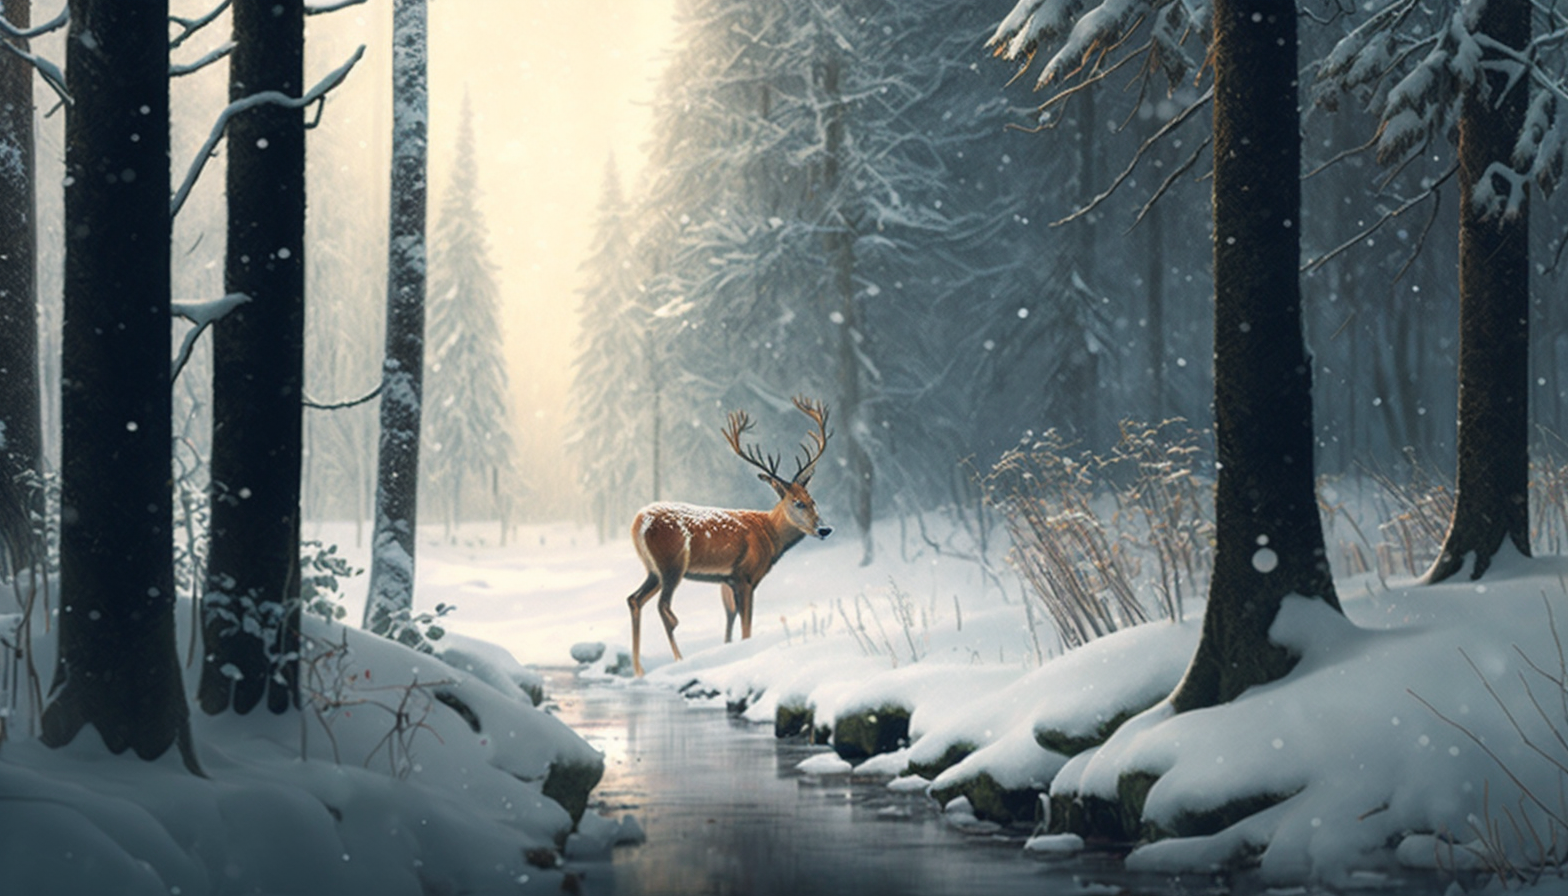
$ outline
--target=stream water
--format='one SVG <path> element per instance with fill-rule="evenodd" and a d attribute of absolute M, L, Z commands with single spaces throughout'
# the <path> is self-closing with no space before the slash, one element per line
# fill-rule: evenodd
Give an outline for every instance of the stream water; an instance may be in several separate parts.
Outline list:
<path fill-rule="evenodd" d="M 1066 862 L 1038 859 L 1020 849 L 1027 832 L 966 833 L 945 822 L 936 804 L 924 795 L 889 792 L 885 778 L 814 777 L 801 774 L 795 764 L 826 749 L 774 738 L 771 729 L 731 718 L 721 705 L 690 705 L 679 695 L 651 687 L 580 684 L 569 671 L 557 671 L 547 684 L 560 717 L 606 755 L 606 770 L 589 809 L 612 817 L 635 816 L 647 833 L 646 844 L 617 847 L 608 861 L 580 863 L 582 892 L 594 896 L 721 894 L 853 894 L 857 896 L 941 894 L 1229 893 L 1229 886 L 1211 877 L 1147 879 L 1127 875 L 1112 856 L 1082 856 Z"/>

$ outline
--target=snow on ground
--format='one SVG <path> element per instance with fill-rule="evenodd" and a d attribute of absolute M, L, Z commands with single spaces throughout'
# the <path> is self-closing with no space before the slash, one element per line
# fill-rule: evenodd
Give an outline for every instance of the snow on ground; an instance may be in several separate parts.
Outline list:
<path fill-rule="evenodd" d="M 934 759 L 959 741 L 978 749 L 943 775 L 960 778 L 983 770 L 1005 786 L 1045 785 L 1082 794 L 1114 795 L 1123 772 L 1142 771 L 1161 776 L 1148 794 L 1144 820 L 1172 829 L 1232 801 L 1268 794 L 1279 803 L 1217 833 L 1168 839 L 1137 849 L 1128 864 L 1150 870 L 1202 869 L 1253 854 L 1270 880 L 1316 879 L 1350 885 L 1395 860 L 1418 867 L 1439 861 L 1425 845 L 1481 847 L 1475 829 L 1521 811 L 1514 777 L 1555 804 L 1562 770 L 1521 742 L 1503 707 L 1551 754 L 1565 758 L 1553 732 L 1568 728 L 1559 688 L 1528 664 L 1562 675 L 1547 606 L 1568 629 L 1568 560 L 1501 558 L 1481 584 L 1461 578 L 1435 587 L 1365 575 L 1339 582 L 1345 618 L 1304 600 L 1289 602 L 1274 633 L 1304 657 L 1286 680 L 1252 690 L 1227 706 L 1173 716 L 1162 698 L 1179 679 L 1197 638 L 1202 606 L 1190 607 L 1184 624 L 1150 623 L 1038 663 L 1035 643 L 1050 644 L 1049 631 L 1031 633 L 1018 593 L 1003 594 L 975 563 L 922 545 L 903 555 L 894 527 L 878 529 L 879 562 L 862 568 L 852 539 L 806 544 L 790 554 L 758 589 L 754 640 L 723 645 L 723 615 L 716 586 L 685 582 L 674 598 L 685 662 L 673 663 L 657 623 L 644 639 L 647 680 L 623 685 L 682 687 L 694 681 L 744 706 L 747 718 L 770 723 L 781 702 L 813 707 L 820 721 L 853 710 L 898 703 L 911 708 L 909 749 L 872 759 L 863 772 L 889 776 L 896 787 L 920 786 L 903 766 Z M 451 629 L 496 641 L 528 663 L 560 664 L 574 643 L 599 639 L 615 648 L 630 641 L 624 598 L 643 576 L 629 543 L 598 545 L 589 533 L 563 528 L 532 531 L 514 548 L 430 544 L 421 547 L 421 599 L 458 604 Z M 1086 737 L 1117 713 L 1141 711 L 1106 744 L 1071 757 L 1040 748 L 1036 731 Z M 1035 848 L 1062 851 L 1073 841 L 1055 838 Z M 1496 843 L 1512 849 L 1525 845 L 1505 830 Z"/>
<path fill-rule="evenodd" d="M 754 722 L 772 722 L 780 705 L 811 708 L 820 722 L 893 704 L 909 709 L 909 745 L 852 767 L 856 775 L 883 775 L 896 790 L 931 789 L 984 772 L 1001 785 L 1110 797 L 1127 771 L 1158 775 L 1145 803 L 1145 822 L 1188 834 L 1140 847 L 1127 860 L 1134 869 L 1199 870 L 1251 855 L 1269 880 L 1360 884 L 1395 861 L 1410 866 L 1463 863 L 1477 828 L 1520 812 L 1518 782 L 1555 802 L 1562 770 L 1520 741 L 1503 706 L 1549 756 L 1564 756 L 1561 666 L 1546 607 L 1568 628 L 1568 560 L 1502 558 L 1481 584 L 1463 578 L 1437 587 L 1362 576 L 1339 581 L 1346 618 L 1303 600 L 1288 603 L 1274 634 L 1304 657 L 1287 679 L 1249 691 L 1229 705 L 1173 716 L 1164 702 L 1197 642 L 1201 605 L 1183 623 L 1151 622 L 1059 656 L 1048 628 L 1032 629 L 1015 582 L 962 557 L 963 541 L 901 542 L 895 522 L 878 530 L 878 563 L 862 568 L 855 539 L 805 543 L 790 553 L 757 590 L 754 639 L 723 644 L 724 615 L 717 586 L 684 582 L 674 600 L 685 662 L 673 662 L 655 615 L 648 614 L 642 682 L 608 672 L 631 639 L 625 599 L 644 575 L 627 537 L 600 545 L 589 531 L 565 525 L 528 527 L 503 548 L 491 527 L 464 528 L 453 543 L 437 528 L 422 530 L 417 567 L 420 609 L 456 605 L 442 621 L 453 668 L 350 632 L 351 644 L 381 682 L 393 675 L 448 678 L 495 723 L 478 735 L 439 707 L 430 717 L 435 732 L 416 732 L 406 777 L 389 776 L 373 743 L 388 728 L 383 713 L 334 723 L 341 761 L 331 761 L 331 743 L 307 719 L 309 762 L 299 762 L 299 732 L 228 719 L 196 719 L 210 780 L 191 779 L 167 761 L 150 767 L 76 748 L 52 753 L 21 739 L 0 752 L 0 794 L 19 796 L 0 816 L 0 886 L 32 867 L 42 882 L 67 866 L 116 892 L 222 892 L 231 874 L 247 886 L 294 892 L 352 892 L 343 882 L 374 881 L 380 893 L 417 892 L 435 882 L 481 893 L 560 884 L 560 873 L 529 866 L 517 844 L 550 844 L 566 832 L 565 812 L 539 795 L 538 776 L 554 755 L 583 755 L 583 743 L 505 689 L 535 680 L 517 664 L 569 667 L 595 641 L 609 646 L 593 667 L 608 686 L 688 688 L 739 705 Z M 636 825 L 591 814 L 566 855 L 591 854 Z M 1218 832 L 1190 830 L 1206 812 L 1263 795 L 1278 802 Z M 364 566 L 350 525 L 307 529 Z M 955 747 L 972 752 L 931 781 L 909 772 Z M 295 843 L 286 864 L 252 849 L 254 832 Z M 344 584 L 348 620 L 357 620 L 366 587 L 363 575 Z M 1073 837 L 1033 840 L 1037 854 L 1069 854 L 1080 847 Z M 964 830 L 987 828 L 960 797 L 947 815 Z M 839 775 L 846 765 L 825 753 L 806 772 Z M 92 862 L 48 850 L 60 842 L 76 842 Z M 1082 746 L 1131 715 L 1103 747 Z M 1522 843 L 1505 824 L 1496 842 L 1511 849 Z M 1064 745 L 1059 753 L 1040 746 L 1042 730 Z"/>
<path fill-rule="evenodd" d="M 307 616 L 306 634 L 315 640 L 312 688 L 342 705 L 278 718 L 257 710 L 247 716 L 192 714 L 193 736 L 205 777 L 190 775 L 173 751 L 155 763 L 107 753 L 91 728 L 64 749 L 52 750 L 27 736 L 26 706 L 9 717 L 14 737 L 0 748 L 0 892 L 22 894 L 200 894 L 253 893 L 398 896 L 453 892 L 494 894 L 560 890 L 564 873 L 556 868 L 557 847 L 579 852 L 568 811 L 541 792 L 553 764 L 602 768 L 602 757 L 556 718 L 536 708 L 516 682 L 528 676 L 495 648 L 463 642 L 450 664 L 360 631 Z M 34 647 L 45 689 L 53 667 L 53 636 L 39 634 Z M 437 691 L 466 707 L 481 729 L 435 698 Z M 190 615 L 187 603 L 178 610 L 183 658 Z M 13 617 L 0 616 L 0 628 L 9 636 Z M 392 722 L 399 709 L 407 714 L 406 726 Z"/>

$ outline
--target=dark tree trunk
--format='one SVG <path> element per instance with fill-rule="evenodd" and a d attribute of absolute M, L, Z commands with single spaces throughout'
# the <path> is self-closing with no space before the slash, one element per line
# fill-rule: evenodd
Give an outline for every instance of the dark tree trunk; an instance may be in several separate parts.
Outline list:
<path fill-rule="evenodd" d="M 371 576 L 363 626 L 378 634 L 396 633 L 417 644 L 419 637 L 401 626 L 411 615 L 413 598 L 425 316 L 427 151 L 426 0 L 397 0 L 394 7 L 393 62 L 393 146 L 386 344 L 380 412 L 377 492 Z"/>
<path fill-rule="evenodd" d="M 147 760 L 178 744 L 188 768 L 197 770 L 176 651 L 171 540 L 170 209 L 167 3 L 163 0 L 71 0 L 66 72 L 74 104 L 66 109 L 65 259 L 62 382 L 62 500 L 59 656 L 49 705 L 43 714 L 42 739 L 51 746 L 65 746 L 86 726 L 95 727 L 111 753 L 131 749 Z"/>
<path fill-rule="evenodd" d="M 34 533 L 34 517 L 43 517 L 43 492 L 24 483 L 25 474 L 42 470 L 36 283 L 37 232 L 32 89 L 33 67 L 9 53 L 0 53 L 0 161 L 0 205 L 7 212 L 0 216 L 0 580 L 43 559 L 43 541 Z M 11 25 L 24 28 L 30 24 L 30 0 L 5 0 L 0 10 Z"/>
<path fill-rule="evenodd" d="M 850 210 L 844 207 L 841 158 L 845 144 L 848 109 L 842 94 L 842 59 L 833 48 L 824 50 L 821 86 L 828 104 L 825 140 L 824 192 L 831 200 L 826 222 L 825 250 L 830 270 L 831 298 L 838 316 L 837 392 L 844 419 L 848 422 L 848 471 L 851 477 L 851 511 L 862 541 L 862 566 L 874 561 L 873 516 L 874 467 L 870 453 L 858 433 L 870 431 L 863 405 L 860 353 L 865 350 L 856 302 L 855 273 L 855 231 Z"/>
<path fill-rule="evenodd" d="M 1146 326 L 1150 390 L 1149 398 L 1151 419 L 1156 422 L 1163 421 L 1167 413 L 1166 393 L 1167 389 L 1164 350 L 1166 337 L 1164 313 L 1165 295 L 1165 272 L 1163 220 L 1164 212 L 1160 203 L 1149 209 L 1146 224 L 1148 243 L 1148 262 Z"/>
<path fill-rule="evenodd" d="M 249 110 L 231 120 L 227 140 L 228 219 L 225 270 L 225 291 L 248 295 L 252 301 L 234 308 L 213 330 L 213 424 L 211 458 L 211 532 L 203 613 L 204 659 L 199 698 L 205 712 L 248 712 L 265 699 L 269 710 L 278 714 L 298 704 L 300 490 L 304 353 L 305 134 L 303 112 L 268 103 Z M 267 90 L 298 97 L 303 91 L 304 0 L 236 0 L 232 7 L 234 48 L 230 58 L 230 100 L 234 101 Z"/>
<path fill-rule="evenodd" d="M 1339 608 L 1326 558 L 1314 490 L 1310 365 L 1303 344 L 1299 287 L 1300 151 L 1296 73 L 1297 26 L 1293 10 L 1271 0 L 1216 0 L 1214 7 L 1214 128 L 1215 422 L 1218 456 L 1214 569 L 1200 642 L 1188 671 L 1171 698 L 1178 712 L 1228 702 L 1250 686 L 1278 679 L 1292 668 L 1294 658 L 1269 639 L 1269 630 L 1286 595 L 1313 597 Z"/>
<path fill-rule="evenodd" d="M 1528 520 L 1529 259 L 1528 204 L 1514 217 L 1488 217 L 1469 200 L 1490 163 L 1509 162 L 1529 97 L 1522 84 L 1507 93 L 1500 104 L 1495 99 L 1508 81 L 1505 73 L 1486 71 L 1492 98 L 1465 95 L 1459 129 L 1460 222 L 1459 236 L 1460 328 L 1459 343 L 1458 464 L 1454 512 L 1438 558 L 1425 580 L 1437 583 L 1458 573 L 1472 555 L 1471 579 L 1480 578 L 1507 537 L 1521 554 L 1530 555 Z M 1477 30 L 1510 47 L 1523 48 L 1530 44 L 1531 4 L 1494 2 L 1486 4 Z"/>

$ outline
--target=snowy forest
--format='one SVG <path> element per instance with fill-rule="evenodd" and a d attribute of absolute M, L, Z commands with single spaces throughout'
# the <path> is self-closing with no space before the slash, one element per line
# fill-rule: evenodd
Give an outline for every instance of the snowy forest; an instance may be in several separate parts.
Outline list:
<path fill-rule="evenodd" d="M 1561 311 L 1568 9 L 1550 0 L 616 0 L 600 10 L 603 46 L 570 46 L 589 15 L 542 0 L 0 0 L 0 707 L 0 891 L 33 893 L 1022 892 L 1162 889 L 1201 874 L 1221 892 L 1279 885 L 1414 892 L 1542 889 L 1568 880 L 1568 674 L 1557 618 L 1568 595 L 1568 334 Z"/>

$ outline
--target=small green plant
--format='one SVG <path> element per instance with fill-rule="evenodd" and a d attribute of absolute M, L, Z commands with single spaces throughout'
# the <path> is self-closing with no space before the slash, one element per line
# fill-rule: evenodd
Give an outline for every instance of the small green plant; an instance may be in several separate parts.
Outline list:
<path fill-rule="evenodd" d="M 362 574 L 364 570 L 353 567 L 346 559 L 337 553 L 337 545 L 325 545 L 317 540 L 306 540 L 301 543 L 300 576 L 300 597 L 304 610 L 329 621 L 341 621 L 346 615 L 346 609 L 337 601 L 341 594 L 340 581 Z"/>

